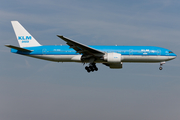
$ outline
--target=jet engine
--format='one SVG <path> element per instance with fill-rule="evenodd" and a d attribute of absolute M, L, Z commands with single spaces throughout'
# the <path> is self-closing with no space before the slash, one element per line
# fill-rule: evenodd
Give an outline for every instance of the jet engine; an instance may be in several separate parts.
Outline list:
<path fill-rule="evenodd" d="M 108 66 L 111 68 L 117 69 L 122 68 L 121 55 L 122 54 L 114 53 L 106 53 L 106 55 L 104 55 L 104 60 L 108 62 L 106 63 L 104 64 Z"/>

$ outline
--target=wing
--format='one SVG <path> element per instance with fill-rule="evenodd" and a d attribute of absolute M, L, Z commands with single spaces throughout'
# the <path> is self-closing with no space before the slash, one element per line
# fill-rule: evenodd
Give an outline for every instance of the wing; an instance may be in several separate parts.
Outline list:
<path fill-rule="evenodd" d="M 86 56 L 88 56 L 88 55 L 96 57 L 104 55 L 105 53 L 101 51 L 88 46 L 75 41 L 69 39 L 63 36 L 57 35 L 57 36 L 66 42 L 66 44 L 70 46 L 70 48 L 72 48 L 78 53 L 82 54 Z"/>

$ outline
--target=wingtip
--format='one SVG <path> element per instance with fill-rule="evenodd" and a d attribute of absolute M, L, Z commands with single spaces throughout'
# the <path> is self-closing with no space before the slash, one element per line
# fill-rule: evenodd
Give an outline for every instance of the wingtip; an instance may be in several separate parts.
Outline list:
<path fill-rule="evenodd" d="M 10 45 L 11 44 L 6 44 L 3 46 L 9 47 Z"/>
<path fill-rule="evenodd" d="M 65 37 L 61 35 L 58 35 L 56 36 L 62 39 Z"/>

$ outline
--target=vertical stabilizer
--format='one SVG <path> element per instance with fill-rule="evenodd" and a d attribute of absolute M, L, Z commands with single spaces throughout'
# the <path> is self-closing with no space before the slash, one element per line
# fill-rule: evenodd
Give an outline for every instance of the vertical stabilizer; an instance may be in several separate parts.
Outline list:
<path fill-rule="evenodd" d="M 12 25 L 16 35 L 17 39 L 19 43 L 20 47 L 30 47 L 37 46 L 41 46 L 34 38 L 18 21 L 11 21 Z"/>

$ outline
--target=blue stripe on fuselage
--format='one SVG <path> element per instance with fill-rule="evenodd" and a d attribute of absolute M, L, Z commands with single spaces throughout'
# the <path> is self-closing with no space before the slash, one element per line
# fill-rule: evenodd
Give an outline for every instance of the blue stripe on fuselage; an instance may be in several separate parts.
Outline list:
<path fill-rule="evenodd" d="M 109 53 L 114 52 L 124 55 L 137 55 L 154 56 L 158 55 L 165 56 L 175 56 L 177 55 L 173 53 L 169 53 L 170 50 L 164 48 L 151 46 L 88 46 L 95 49 Z M 66 45 L 57 45 L 53 46 L 53 45 L 51 46 L 45 46 L 29 47 L 25 47 L 25 49 L 32 50 L 34 51 L 30 52 L 26 52 L 18 51 L 14 49 L 11 49 L 11 52 L 26 55 L 44 55 L 42 54 L 49 55 L 77 55 L 80 53 L 76 53 L 76 51 L 68 46 Z"/>

